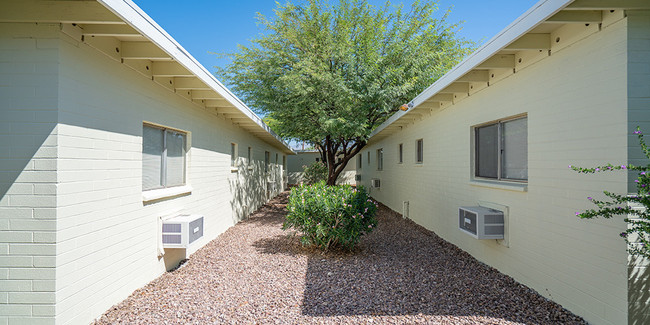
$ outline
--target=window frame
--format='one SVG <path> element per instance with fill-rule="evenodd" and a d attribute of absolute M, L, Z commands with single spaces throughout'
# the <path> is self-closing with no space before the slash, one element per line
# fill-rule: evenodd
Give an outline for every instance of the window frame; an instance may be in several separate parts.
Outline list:
<path fill-rule="evenodd" d="M 483 123 L 472 127 L 473 137 L 473 146 L 472 150 L 473 158 L 473 171 L 472 175 L 473 179 L 480 180 L 503 182 L 511 182 L 524 184 L 528 184 L 528 174 L 526 179 L 504 178 L 503 175 L 503 155 L 505 151 L 502 135 L 503 135 L 503 127 L 506 123 L 518 120 L 527 119 L 527 114 L 518 115 Z M 497 176 L 495 177 L 480 176 L 478 171 L 479 165 L 478 158 L 479 142 L 477 130 L 484 127 L 492 126 L 497 124 Z M 526 143 L 526 154 L 528 154 L 528 143 Z M 526 124 L 526 135 L 528 132 L 528 124 Z M 526 166 L 526 172 L 528 172 L 528 163 Z"/>
<path fill-rule="evenodd" d="M 402 164 L 403 162 L 403 143 L 400 143 L 398 146 L 398 164 Z"/>
<path fill-rule="evenodd" d="M 238 160 L 239 156 L 238 151 L 238 144 L 234 142 L 231 142 L 231 163 L 230 167 L 233 168 L 239 167 L 238 166 Z"/>
<path fill-rule="evenodd" d="M 250 146 L 248 146 L 247 153 L 247 161 L 248 165 L 251 165 L 252 163 L 252 147 Z"/>
<path fill-rule="evenodd" d="M 265 165 L 264 163 L 265 169 L 265 173 L 269 172 L 270 158 L 270 153 L 269 151 L 265 151 Z"/>
<path fill-rule="evenodd" d="M 157 191 L 183 187 L 188 185 L 187 176 L 189 144 L 189 132 L 173 128 L 155 124 L 143 122 L 142 127 L 142 149 L 141 154 L 144 154 L 144 144 L 145 140 L 144 133 L 144 128 L 147 127 L 162 131 L 162 148 L 160 165 L 161 171 L 161 180 L 162 186 L 144 189 L 144 184 L 141 183 L 142 192 Z M 183 165 L 182 176 L 183 180 L 181 184 L 172 185 L 172 186 L 167 185 L 167 168 L 168 164 L 167 147 L 167 133 L 181 134 L 183 137 Z M 144 166 L 141 166 L 142 175 L 144 176 Z"/>
<path fill-rule="evenodd" d="M 358 169 L 362 169 L 363 161 L 363 154 L 359 153 L 361 154 L 358 155 L 357 164 Z"/>
<path fill-rule="evenodd" d="M 377 171 L 382 171 L 383 169 L 383 148 L 380 148 L 376 150 L 377 160 Z"/>
<path fill-rule="evenodd" d="M 423 164 L 423 157 L 424 159 L 423 152 L 423 138 L 419 138 L 421 139 L 417 139 L 415 145 L 415 163 L 418 164 Z"/>

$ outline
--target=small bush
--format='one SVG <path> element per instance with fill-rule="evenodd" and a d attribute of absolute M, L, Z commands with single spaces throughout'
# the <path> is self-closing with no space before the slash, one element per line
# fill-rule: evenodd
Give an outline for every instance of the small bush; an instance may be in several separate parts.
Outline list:
<path fill-rule="evenodd" d="M 376 218 L 377 204 L 371 200 L 363 187 L 355 188 L 349 185 L 333 186 L 327 186 L 323 181 L 313 185 L 302 185 L 291 190 L 287 207 L 289 212 L 283 225 L 283 229 L 293 228 L 301 233 L 301 244 L 317 247 L 325 251 L 332 249 L 352 250 L 359 241 L 361 236 L 374 230 L 377 224 Z"/>
<path fill-rule="evenodd" d="M 304 170 L 304 183 L 308 185 L 315 184 L 321 181 L 326 181 L 328 174 L 328 170 L 325 164 L 321 162 L 315 162 L 307 166 L 303 166 Z"/>

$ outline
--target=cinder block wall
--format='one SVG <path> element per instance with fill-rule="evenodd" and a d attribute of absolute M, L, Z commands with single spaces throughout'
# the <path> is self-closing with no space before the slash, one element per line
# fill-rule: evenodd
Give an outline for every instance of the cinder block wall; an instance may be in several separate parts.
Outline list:
<path fill-rule="evenodd" d="M 586 197 L 603 198 L 602 190 L 626 194 L 628 182 L 626 173 L 583 175 L 569 170 L 568 165 L 593 166 L 609 162 L 623 164 L 628 161 L 627 62 L 627 19 L 621 18 L 614 22 L 609 20 L 599 32 L 598 26 L 570 25 L 555 32 L 561 41 L 553 43 L 550 57 L 543 52 L 536 62 L 507 75 L 454 104 L 433 112 L 389 137 L 371 144 L 363 150 L 362 183 L 368 187 L 371 178 L 381 178 L 381 189 L 372 189 L 371 195 L 398 212 L 402 211 L 404 201 L 410 201 L 410 218 L 489 265 L 498 269 L 595 324 L 625 324 L 628 320 L 628 282 L 625 246 L 618 234 L 626 228 L 622 218 L 614 219 L 580 220 L 574 213 L 592 207 Z M 472 181 L 472 126 L 516 115 L 527 112 L 528 132 L 528 182 L 526 191 L 517 186 L 501 186 Z M 507 242 L 474 239 L 458 230 L 458 207 L 481 204 L 498 205 L 508 208 Z M 424 163 L 415 165 L 415 144 L 417 139 L 424 139 Z M 384 171 L 376 171 L 375 151 L 384 148 Z M 404 164 L 398 164 L 398 146 L 404 144 Z M 366 156 L 369 150 L 371 159 L 369 165 Z"/>
<path fill-rule="evenodd" d="M 116 61 L 112 60 L 85 44 L 69 41 L 61 45 L 59 132 L 59 184 L 57 196 L 58 215 L 57 298 L 57 324 L 75 324 L 88 322 L 131 293 L 165 271 L 165 260 L 157 257 L 157 223 L 160 216 L 181 213 L 204 215 L 204 237 L 196 246 L 201 246 L 213 239 L 267 200 L 267 178 L 282 183 L 282 152 L 234 125 L 228 120 L 194 104 Z M 148 203 L 142 201 L 142 130 L 144 121 L 150 122 L 188 132 L 189 150 L 187 156 L 187 182 L 194 190 L 189 194 Z M 238 143 L 240 167 L 234 172 L 231 168 L 230 143 Z M 264 173 L 264 151 L 270 152 L 270 175 Z M 246 161 L 247 149 L 253 147 L 253 162 Z M 282 190 L 279 185 L 270 197 Z"/>
<path fill-rule="evenodd" d="M 37 24 L 18 24 L 0 23 L 0 324 L 53 323 L 55 296 L 56 212 L 57 174 L 56 170 L 57 140 L 58 64 L 59 25 Z"/>
<path fill-rule="evenodd" d="M 650 140 L 647 136 L 650 132 L 650 11 L 628 11 L 628 43 L 627 47 L 628 63 L 628 133 L 629 163 L 636 165 L 648 165 L 648 160 L 640 149 L 637 136 L 632 133 L 640 126 L 646 137 L 646 143 Z M 628 272 L 629 282 L 629 324 L 650 324 L 650 261 L 630 256 L 630 260 Z M 636 173 L 630 173 L 629 182 L 629 192 L 636 192 L 636 185 L 634 181 L 637 177 Z"/>

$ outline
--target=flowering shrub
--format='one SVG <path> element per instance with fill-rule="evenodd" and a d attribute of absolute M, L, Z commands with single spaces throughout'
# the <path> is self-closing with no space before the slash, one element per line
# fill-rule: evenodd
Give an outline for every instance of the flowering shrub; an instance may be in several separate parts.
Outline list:
<path fill-rule="evenodd" d="M 619 235 L 625 239 L 630 254 L 650 258 L 650 196 L 648 195 L 650 190 L 650 178 L 648 174 L 650 170 L 650 164 L 647 166 L 624 165 L 617 166 L 609 164 L 591 168 L 582 168 L 569 165 L 569 167 L 580 173 L 587 173 L 605 172 L 617 170 L 623 170 L 638 171 L 639 175 L 636 181 L 637 187 L 637 195 L 618 195 L 604 190 L 604 194 L 612 200 L 610 201 L 604 201 L 596 200 L 591 197 L 587 198 L 596 205 L 598 209 L 591 209 L 581 213 L 575 212 L 581 218 L 589 219 L 601 216 L 605 218 L 611 218 L 618 215 L 628 216 L 629 215 L 635 215 L 634 219 L 625 217 L 624 221 L 628 224 L 628 229 Z M 640 145 L 646 157 L 650 160 L 650 152 L 644 140 L 642 133 L 638 127 L 634 133 L 638 136 Z M 631 208 L 636 205 L 645 209 L 640 210 Z"/>
<path fill-rule="evenodd" d="M 328 174 L 328 170 L 325 164 L 321 162 L 315 162 L 308 166 L 303 166 L 304 172 L 304 183 L 309 185 L 317 183 L 321 181 L 326 181 Z"/>
<path fill-rule="evenodd" d="M 283 225 L 283 229 L 293 228 L 301 233 L 301 244 L 306 245 L 311 245 L 326 251 L 331 248 L 348 250 L 352 250 L 359 241 L 361 236 L 372 231 L 377 225 L 376 217 L 377 205 L 368 195 L 363 187 L 355 188 L 349 185 L 329 186 L 322 182 L 312 185 L 303 185 L 292 188 L 287 206 L 288 214 Z"/>

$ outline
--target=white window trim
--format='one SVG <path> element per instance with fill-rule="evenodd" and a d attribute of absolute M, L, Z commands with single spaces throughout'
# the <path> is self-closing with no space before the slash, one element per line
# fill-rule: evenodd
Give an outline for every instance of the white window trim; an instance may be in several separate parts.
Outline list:
<path fill-rule="evenodd" d="M 170 198 L 172 197 L 191 193 L 193 189 L 190 185 L 183 185 L 179 186 L 149 190 L 142 192 L 142 198 L 143 202 L 147 202 L 161 199 Z"/>

